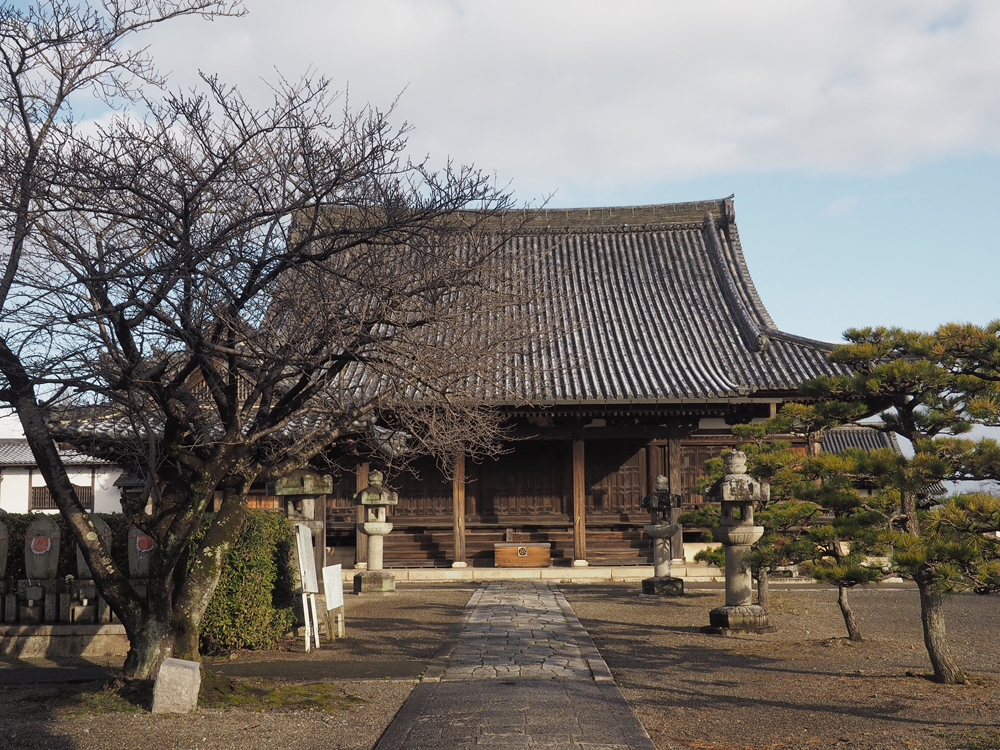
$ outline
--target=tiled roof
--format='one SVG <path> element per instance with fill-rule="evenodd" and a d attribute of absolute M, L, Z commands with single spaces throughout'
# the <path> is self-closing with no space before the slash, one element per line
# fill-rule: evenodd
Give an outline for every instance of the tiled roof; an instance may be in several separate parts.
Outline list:
<path fill-rule="evenodd" d="M 490 405 L 511 406 L 567 404 L 632 405 L 743 398 L 768 395 L 787 396 L 810 378 L 847 371 L 825 359 L 832 345 L 777 330 L 758 295 L 743 256 L 730 199 L 687 203 L 595 209 L 548 209 L 510 216 L 512 222 L 523 221 L 501 250 L 501 263 L 525 275 L 524 288 L 538 291 L 534 298 L 507 312 L 527 330 L 543 331 L 498 367 L 497 378 L 482 378 L 468 386 L 471 397 Z M 107 441 L 132 433 L 132 424 L 103 415 L 63 426 L 64 433 Z M 380 377 L 355 361 L 344 370 L 335 402 L 350 402 L 354 394 L 377 391 L 383 385 Z M 309 430 L 324 414 L 302 414 L 273 437 Z M 405 385 L 400 396 L 419 399 L 420 391 Z"/>
<path fill-rule="evenodd" d="M 824 452 L 831 453 L 840 453 L 847 449 L 858 449 L 868 451 L 887 448 L 891 449 L 898 454 L 902 453 L 895 434 L 856 425 L 848 425 L 827 431 L 823 436 L 821 447 Z"/>
<path fill-rule="evenodd" d="M 828 453 L 840 453 L 848 449 L 856 449 L 868 451 L 889 448 L 898 454 L 902 453 L 895 434 L 859 425 L 847 425 L 826 431 L 821 442 L 821 449 Z M 942 482 L 936 481 L 923 487 L 919 494 L 924 497 L 944 495 L 948 491 Z"/>
<path fill-rule="evenodd" d="M 22 467 L 35 466 L 36 462 L 25 439 L 13 438 L 0 439 L 0 467 Z M 69 449 L 59 448 L 59 452 L 64 464 L 71 465 L 81 465 L 88 466 L 105 464 L 106 462 Z"/>
<path fill-rule="evenodd" d="M 607 209 L 548 210 L 539 212 L 509 243 L 514 256 L 542 253 L 536 272 L 542 276 L 541 287 L 552 291 L 538 300 L 534 315 L 556 327 L 558 335 L 536 347 L 521 366 L 511 368 L 505 384 L 506 402 L 666 402 L 678 400 L 745 397 L 770 391 L 793 391 L 806 379 L 845 371 L 825 360 L 832 345 L 778 331 L 756 292 L 740 246 L 730 198 L 718 201 Z"/>

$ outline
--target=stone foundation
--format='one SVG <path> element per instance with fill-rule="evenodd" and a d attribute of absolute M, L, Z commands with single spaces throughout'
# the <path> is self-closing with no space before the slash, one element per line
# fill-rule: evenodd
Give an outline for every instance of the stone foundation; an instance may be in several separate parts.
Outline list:
<path fill-rule="evenodd" d="M 710 626 L 702 628 L 702 632 L 714 634 L 726 634 L 730 631 L 744 633 L 762 633 L 773 632 L 777 629 L 770 624 L 767 612 L 761 606 L 750 604 L 745 605 L 725 606 L 718 607 L 710 611 Z"/>
<path fill-rule="evenodd" d="M 80 624 L 22 625 L 0 625 L 0 656 L 7 658 L 81 657 L 124 656 L 128 653 L 129 643 L 123 624 Z"/>
<path fill-rule="evenodd" d="M 654 577 L 642 579 L 642 591 L 644 595 L 665 596 L 682 596 L 684 593 L 684 583 L 682 579 L 674 577 Z"/>
<path fill-rule="evenodd" d="M 358 594 L 375 593 L 387 593 L 395 591 L 395 578 L 393 574 L 382 570 L 375 571 L 366 571 L 358 573 L 354 576 L 354 593 Z"/>

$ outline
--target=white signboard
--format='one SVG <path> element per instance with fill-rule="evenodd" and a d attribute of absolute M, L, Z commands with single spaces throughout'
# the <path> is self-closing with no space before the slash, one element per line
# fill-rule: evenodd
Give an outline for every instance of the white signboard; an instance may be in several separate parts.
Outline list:
<path fill-rule="evenodd" d="M 344 606 L 344 599 L 342 573 L 342 564 L 327 566 L 322 569 L 327 610 L 330 610 Z"/>
<path fill-rule="evenodd" d="M 299 569 L 302 588 L 304 594 L 315 594 L 319 591 L 315 568 L 315 563 L 311 530 L 303 524 L 295 524 L 296 543 L 299 562 Z"/>

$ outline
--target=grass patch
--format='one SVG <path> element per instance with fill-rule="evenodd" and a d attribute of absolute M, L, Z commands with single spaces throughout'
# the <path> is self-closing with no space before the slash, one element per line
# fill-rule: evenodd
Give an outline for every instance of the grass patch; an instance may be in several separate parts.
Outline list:
<path fill-rule="evenodd" d="M 986 731 L 973 734 L 953 735 L 955 734 L 939 735 L 951 743 L 956 750 L 1000 750 L 1000 732 L 994 731 Z"/>
<path fill-rule="evenodd" d="M 115 680 L 78 683 L 48 684 L 6 687 L 0 693 L 0 705 L 6 717 L 16 717 L 25 720 L 42 716 L 69 717 L 92 714 L 121 713 L 137 713 L 149 709 L 152 695 L 152 682 L 130 682 Z"/>
<path fill-rule="evenodd" d="M 370 702 L 347 693 L 335 685 L 321 682 L 291 683 L 257 679 L 245 679 L 229 678 L 204 670 L 198 706 L 206 708 L 240 708 L 259 711 L 274 710 L 312 710 L 328 712 L 348 710 L 355 705 Z"/>

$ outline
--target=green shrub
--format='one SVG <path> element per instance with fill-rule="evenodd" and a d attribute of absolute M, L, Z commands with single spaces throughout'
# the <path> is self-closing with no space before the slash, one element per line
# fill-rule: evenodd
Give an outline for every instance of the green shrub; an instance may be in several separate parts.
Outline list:
<path fill-rule="evenodd" d="M 250 510 L 242 532 L 229 552 L 216 592 L 203 619 L 201 629 L 201 650 L 206 654 L 245 649 L 265 649 L 274 647 L 278 638 L 295 624 L 291 552 L 294 539 L 291 527 L 284 515 L 271 511 Z"/>

